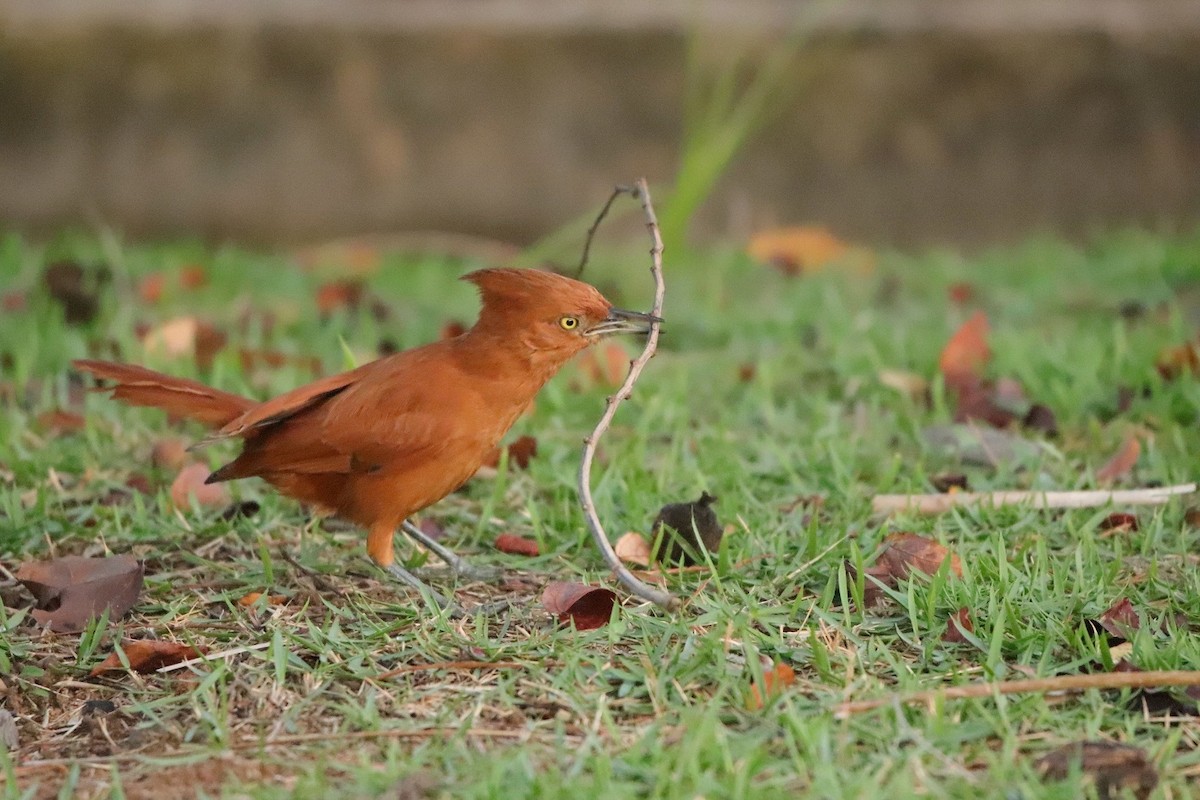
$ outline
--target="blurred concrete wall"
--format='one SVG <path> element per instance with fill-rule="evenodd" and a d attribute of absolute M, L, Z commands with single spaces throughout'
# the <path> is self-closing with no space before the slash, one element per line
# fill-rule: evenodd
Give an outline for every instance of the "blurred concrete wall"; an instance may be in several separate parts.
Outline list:
<path fill-rule="evenodd" d="M 0 226 L 41 231 L 72 222 L 102 220 L 135 235 L 194 234 L 262 241 L 296 241 L 371 231 L 444 230 L 529 242 L 599 203 L 613 184 L 644 174 L 657 182 L 671 179 L 679 150 L 688 34 L 697 24 L 714 54 L 756 42 L 765 50 L 803 14 L 812 35 L 793 65 L 794 98 L 744 151 L 695 226 L 698 236 L 743 235 L 754 226 L 799 221 L 823 221 L 845 237 L 898 244 L 1000 241 L 1039 229 L 1075 233 L 1130 221 L 1193 228 L 1200 212 L 1200 2 L 1168 0 L 904 0 L 813 3 L 760 0 L 697 3 L 620 0 L 263 0 L 0 0 Z"/>

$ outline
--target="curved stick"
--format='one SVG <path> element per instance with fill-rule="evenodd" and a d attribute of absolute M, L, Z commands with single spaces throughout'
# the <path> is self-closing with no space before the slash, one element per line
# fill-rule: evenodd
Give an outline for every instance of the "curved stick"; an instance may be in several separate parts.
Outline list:
<path fill-rule="evenodd" d="M 669 610 L 680 608 L 681 602 L 669 593 L 651 586 L 638 579 L 619 559 L 598 517 L 590 487 L 591 468 L 600 436 L 609 428 L 619 404 L 629 397 L 633 386 L 646 364 L 656 353 L 661 323 L 653 322 L 643 352 L 631 362 L 629 373 L 616 393 L 607 399 L 605 411 L 592 432 L 585 440 L 579 472 L 579 488 L 580 500 L 590 531 L 604 558 L 622 584 L 634 595 Z M 651 250 L 651 272 L 655 282 L 654 302 L 650 313 L 661 318 L 665 288 L 662 271 L 662 239 L 646 181 L 643 177 L 632 187 L 616 187 L 613 197 L 625 191 L 640 199 L 653 243 Z M 594 229 L 613 201 L 611 197 L 593 228 Z"/>

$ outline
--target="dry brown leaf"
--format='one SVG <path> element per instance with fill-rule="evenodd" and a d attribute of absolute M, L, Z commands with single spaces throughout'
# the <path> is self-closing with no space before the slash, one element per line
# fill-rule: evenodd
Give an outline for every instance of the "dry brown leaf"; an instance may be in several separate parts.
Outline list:
<path fill-rule="evenodd" d="M 822 226 L 790 226 L 762 231 L 753 235 L 747 249 L 748 255 L 757 261 L 773 266 L 785 275 L 796 276 L 819 270 L 836 262 L 843 262 L 862 271 L 870 271 L 874 265 L 873 253 L 863 248 L 850 246 Z"/>
<path fill-rule="evenodd" d="M 1188 342 L 1182 345 L 1166 348 L 1160 352 L 1156 360 L 1156 368 L 1163 379 L 1168 381 L 1173 380 L 1186 372 L 1192 375 L 1200 374 L 1200 341 L 1196 342 Z"/>
<path fill-rule="evenodd" d="M 66 433 L 73 433 L 83 430 L 86 426 L 86 419 L 80 414 L 60 409 L 55 409 L 41 413 L 36 420 L 38 428 L 47 433 L 58 435 Z"/>
<path fill-rule="evenodd" d="M 504 448 L 508 454 L 509 464 L 523 470 L 528 468 L 531 461 L 537 454 L 537 441 L 535 437 L 523 435 Z M 495 469 L 500 465 L 501 448 L 494 448 L 485 459 L 482 466 Z"/>
<path fill-rule="evenodd" d="M 250 373 L 261 367 L 276 369 L 287 366 L 295 366 L 309 371 L 315 376 L 320 376 L 323 370 L 321 360 L 316 356 L 291 355 L 272 350 L 259 350 L 239 347 L 238 354 L 243 372 Z"/>
<path fill-rule="evenodd" d="M 614 545 L 614 549 L 619 559 L 626 563 L 648 568 L 651 563 L 651 545 L 641 533 L 634 531 L 630 531 L 621 536 Z"/>
<path fill-rule="evenodd" d="M 26 310 L 28 306 L 28 293 L 21 291 L 8 291 L 0 295 L 0 311 L 13 314 L 22 312 Z"/>
<path fill-rule="evenodd" d="M 1142 749 L 1128 745 L 1099 741 L 1083 741 L 1064 745 L 1040 757 L 1034 766 L 1046 781 L 1059 781 L 1068 778 L 1076 767 L 1094 782 L 1097 795 L 1104 800 L 1127 796 L 1126 789 L 1139 800 L 1145 800 L 1157 785 L 1159 778 L 1154 764 Z"/>
<path fill-rule="evenodd" d="M 523 555 L 532 557 L 540 555 L 539 547 L 536 541 L 512 533 L 502 533 L 495 538 L 494 546 L 502 552 L 517 555 Z"/>
<path fill-rule="evenodd" d="M 954 304 L 962 306 L 973 302 L 976 296 L 976 289 L 973 284 L 966 282 L 957 282 L 947 286 L 947 297 Z"/>
<path fill-rule="evenodd" d="M 552 582 L 544 589 L 541 599 L 543 606 L 563 623 L 572 622 L 578 630 L 589 630 L 601 627 L 610 621 L 617 598 L 615 592 L 606 588 L 567 582 Z"/>
<path fill-rule="evenodd" d="M 166 287 L 166 276 L 159 271 L 145 276 L 138 282 L 137 289 L 138 296 L 142 303 L 151 305 L 158 303 L 161 299 Z"/>
<path fill-rule="evenodd" d="M 1113 534 L 1133 531 L 1137 531 L 1139 527 L 1137 518 L 1134 514 L 1126 512 L 1115 512 L 1110 514 L 1101 521 L 1099 525 L 1099 530 L 1109 534 Z"/>
<path fill-rule="evenodd" d="M 1136 436 L 1130 434 L 1125 440 L 1120 448 L 1109 461 L 1097 470 L 1096 475 L 1097 482 L 1103 485 L 1107 485 L 1127 476 L 1132 470 L 1140 456 L 1141 446 Z"/>
<path fill-rule="evenodd" d="M 191 354 L 201 369 L 209 369 L 216 355 L 224 346 L 227 339 L 226 335 L 210 324 L 191 316 L 185 316 L 172 319 L 148 330 L 140 337 L 147 354 L 179 357 Z"/>
<path fill-rule="evenodd" d="M 983 372 L 992 355 L 987 342 L 989 329 L 987 316 L 981 310 L 967 320 L 951 337 L 945 346 L 939 358 L 939 369 L 944 378 L 946 386 L 956 391 L 962 391 L 968 387 L 982 381 Z"/>
<path fill-rule="evenodd" d="M 328 316 L 339 309 L 356 310 L 361 304 L 365 295 L 365 285 L 359 280 L 343 279 L 320 286 L 317 291 L 316 302 L 319 311 L 322 316 Z"/>
<path fill-rule="evenodd" d="M 98 285 L 112 276 L 105 267 L 85 270 L 83 266 L 73 261 L 60 261 L 47 266 L 43 273 L 43 282 L 52 298 L 62 306 L 65 320 L 69 325 L 82 325 L 90 323 L 95 317 L 99 308 Z"/>
<path fill-rule="evenodd" d="M 31 615 L 40 624 L 49 625 L 52 630 L 71 633 L 82 631 L 92 618 L 100 616 L 107 607 L 110 620 L 120 619 L 137 601 L 143 584 L 144 568 L 141 562 L 129 554 L 106 558 L 92 558 L 70 556 L 44 561 L 25 562 L 16 572 L 16 578 L 35 596 L 36 606 Z"/>
<path fill-rule="evenodd" d="M 194 497 L 196 503 L 203 507 L 223 507 L 229 504 L 229 490 L 224 483 L 208 484 L 204 483 L 211 473 L 205 465 L 197 463 L 184 465 L 171 485 L 171 499 L 175 507 L 182 510 L 190 508 L 191 502 L 190 498 Z"/>
<path fill-rule="evenodd" d="M 915 569 L 928 575 L 936 574 L 946 560 L 950 558 L 950 569 L 956 577 L 962 577 L 962 567 L 959 557 L 943 545 L 932 539 L 908 532 L 897 532 L 887 536 L 884 541 L 885 548 L 880 554 L 876 564 L 885 566 L 898 581 L 908 576 L 910 569 Z"/>
<path fill-rule="evenodd" d="M 575 366 L 580 380 L 571 382 L 578 390 L 596 386 L 613 387 L 619 386 L 626 377 L 630 361 L 630 355 L 619 343 L 609 341 L 587 349 L 575 359 Z"/>
<path fill-rule="evenodd" d="M 969 639 L 964 635 L 975 632 L 968 608 L 964 606 L 949 617 L 946 629 L 942 637 L 942 641 L 948 643 L 969 643 Z"/>
<path fill-rule="evenodd" d="M 1123 597 L 1102 613 L 1096 622 L 1112 636 L 1124 640 L 1132 639 L 1134 634 L 1141 626 L 1141 619 L 1128 597 Z"/>
<path fill-rule="evenodd" d="M 208 282 L 208 274 L 203 266 L 193 264 L 184 266 L 179 273 L 179 283 L 182 288 L 188 290 L 195 290 L 204 287 Z"/>
<path fill-rule="evenodd" d="M 122 642 L 121 647 L 125 654 L 132 671 L 144 674 L 154 672 L 163 667 L 200 657 L 202 652 L 191 646 L 175 642 L 155 640 L 130 640 Z M 91 670 L 90 676 L 95 677 L 105 673 L 124 669 L 118 654 L 114 652 Z"/>
<path fill-rule="evenodd" d="M 757 681 L 752 684 L 747 706 L 751 710 L 760 709 L 774 697 L 778 695 L 787 687 L 792 685 L 795 680 L 795 672 L 791 666 L 783 662 L 776 662 L 764 671 L 761 686 Z"/>
<path fill-rule="evenodd" d="M 238 604 L 243 607 L 248 607 L 254 605 L 263 596 L 263 592 L 249 592 L 238 600 Z M 274 606 L 284 605 L 287 601 L 286 595 L 268 595 L 266 604 Z"/>

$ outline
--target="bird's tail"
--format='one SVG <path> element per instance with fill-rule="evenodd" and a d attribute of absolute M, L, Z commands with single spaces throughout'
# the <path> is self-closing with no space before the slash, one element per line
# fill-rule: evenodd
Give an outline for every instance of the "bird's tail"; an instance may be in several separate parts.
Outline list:
<path fill-rule="evenodd" d="M 154 407 L 173 415 L 198 421 L 212 428 L 220 428 L 256 405 L 256 401 L 209 387 L 196 381 L 171 376 L 138 366 L 97 360 L 76 360 L 72 363 L 76 369 L 115 383 L 101 388 L 111 391 L 113 397 L 131 405 Z"/>

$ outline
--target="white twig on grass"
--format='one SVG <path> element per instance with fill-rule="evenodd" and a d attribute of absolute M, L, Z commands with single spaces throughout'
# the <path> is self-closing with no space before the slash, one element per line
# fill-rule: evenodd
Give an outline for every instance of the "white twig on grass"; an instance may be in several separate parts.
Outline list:
<path fill-rule="evenodd" d="M 967 506 L 1002 506 L 1027 504 L 1035 508 L 1054 509 L 1101 507 L 1108 504 L 1121 505 L 1163 505 L 1172 497 L 1196 492 L 1196 484 L 1190 483 L 1174 486 L 1124 490 L 958 492 L 944 494 L 876 495 L 872 501 L 873 512 L 880 513 L 911 511 L 926 514 L 944 513 L 953 508 Z"/>
<path fill-rule="evenodd" d="M 619 404 L 629 397 L 633 386 L 646 364 L 655 353 L 660 332 L 661 322 L 652 322 L 643 352 L 631 362 L 629 373 L 615 394 L 608 398 L 605 410 L 591 434 L 585 439 L 579 471 L 579 486 L 580 502 L 590 530 L 604 558 L 619 580 L 632 594 L 669 610 L 678 609 L 680 601 L 667 592 L 648 585 L 636 577 L 621 561 L 617 555 L 598 517 L 590 488 L 591 470 L 599 439 L 611 424 Z M 632 187 L 619 187 L 613 195 L 627 192 L 640 199 L 653 245 L 651 249 L 651 272 L 655 282 L 655 293 L 651 315 L 661 318 L 665 289 L 662 270 L 663 243 L 646 181 L 643 177 Z M 592 234 L 612 202 L 611 197 L 592 229 Z"/>

